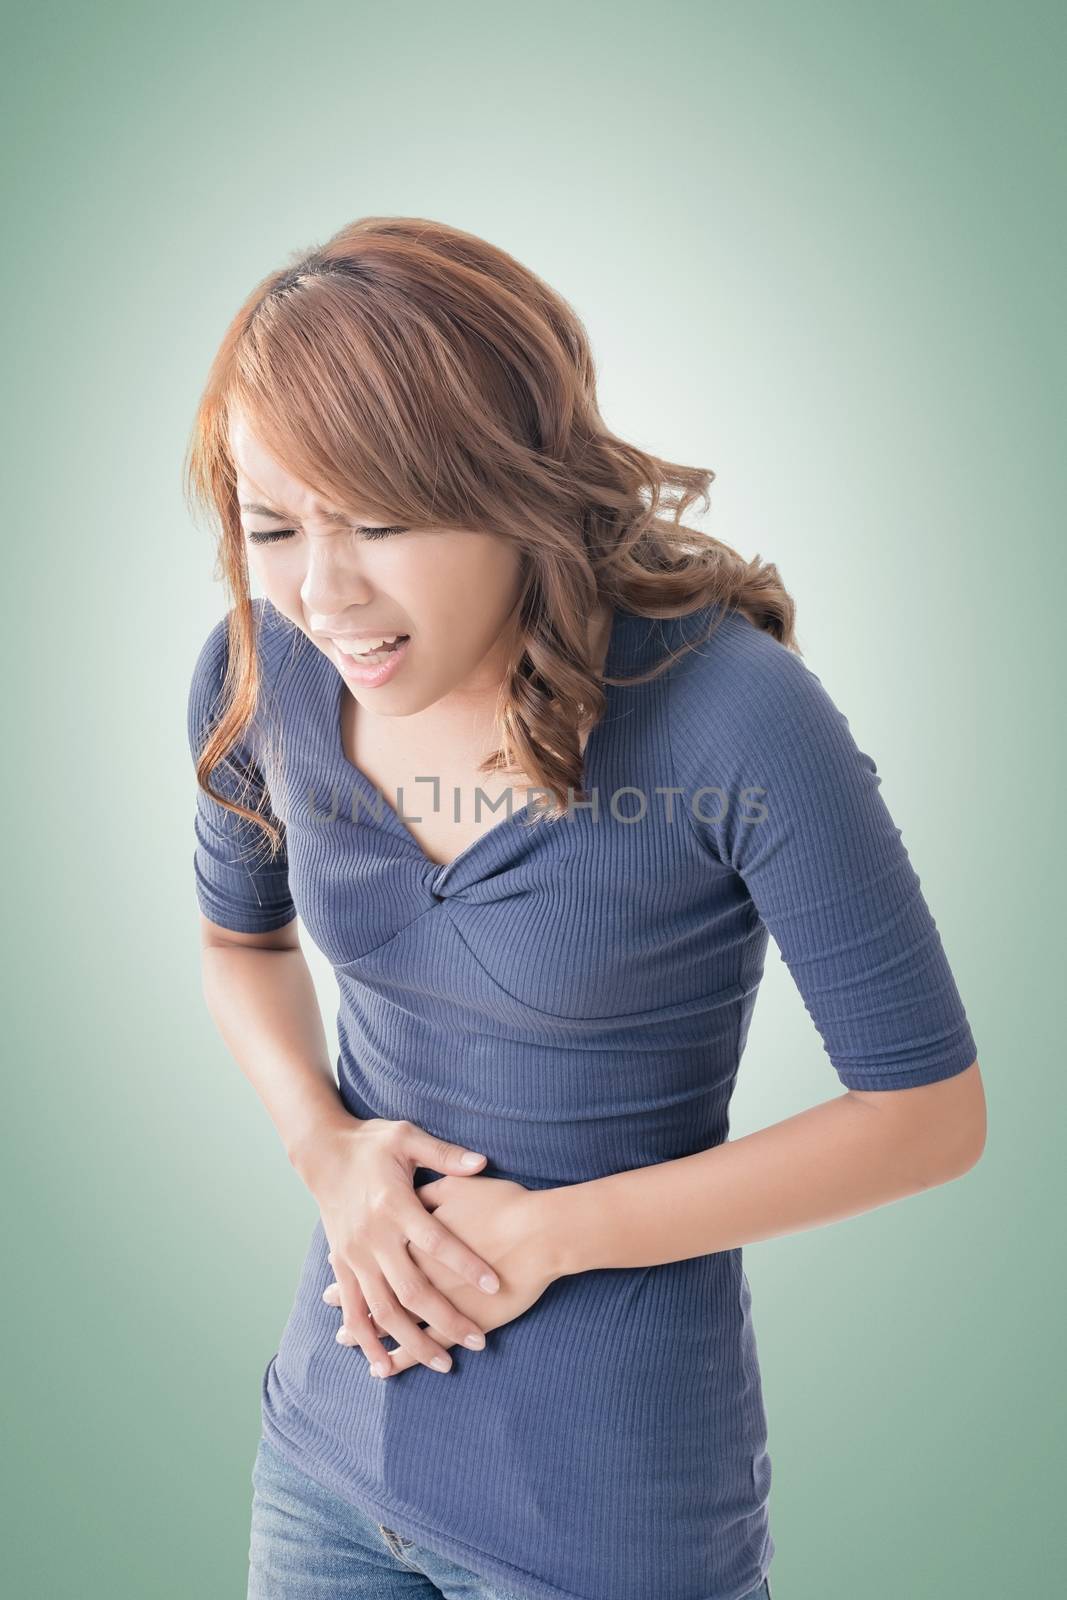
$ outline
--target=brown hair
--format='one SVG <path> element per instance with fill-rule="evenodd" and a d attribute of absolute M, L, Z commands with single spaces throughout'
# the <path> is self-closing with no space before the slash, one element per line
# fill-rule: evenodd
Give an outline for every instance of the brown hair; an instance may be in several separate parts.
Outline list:
<path fill-rule="evenodd" d="M 216 799 L 263 829 L 275 854 L 281 838 L 268 815 L 214 793 L 207 779 L 255 716 L 259 690 L 254 619 L 227 427 L 235 410 L 274 457 L 324 496 L 390 524 L 454 527 L 492 532 L 517 543 L 523 562 L 516 645 L 496 707 L 503 745 L 478 770 L 523 771 L 556 799 L 544 816 L 561 816 L 584 776 L 580 736 L 604 714 L 602 683 L 644 683 L 678 658 L 671 653 L 640 677 L 601 680 L 588 656 L 587 622 L 600 600 L 651 618 L 672 618 L 715 605 L 714 625 L 684 648 L 705 643 L 723 617 L 735 610 L 795 651 L 794 605 L 773 563 L 744 559 L 731 547 L 680 520 L 698 498 L 706 511 L 714 472 L 653 457 L 609 432 L 598 413 L 592 352 L 580 319 L 563 298 L 510 255 L 473 234 L 421 217 L 363 217 L 260 282 L 241 306 L 222 339 L 197 410 L 185 472 L 187 493 L 222 524 L 217 558 L 230 595 L 228 703 L 197 760 L 197 783 Z"/>

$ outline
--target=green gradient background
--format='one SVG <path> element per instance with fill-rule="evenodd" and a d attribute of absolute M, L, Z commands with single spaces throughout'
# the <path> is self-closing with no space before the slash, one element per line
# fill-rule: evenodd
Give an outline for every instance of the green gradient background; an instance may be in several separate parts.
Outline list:
<path fill-rule="evenodd" d="M 180 493 L 180 464 L 201 382 L 234 307 L 264 273 L 361 213 L 424 214 L 482 233 L 555 283 L 587 321 L 608 425 L 646 448 L 717 472 L 707 528 L 744 552 L 775 560 L 798 603 L 800 643 L 877 766 L 946 944 L 978 1041 L 991 1117 L 986 1157 L 964 1180 L 846 1222 L 745 1248 L 771 1431 L 774 1600 L 990 1600 L 1062 1587 L 1063 1292 L 1051 1216 L 1062 1217 L 1062 834 L 1059 827 L 1064 395 L 1064 8 L 1053 4 L 613 4 L 339 6 L 44 5 L 7 11 L 6 194 L 8 819 L 4 1539 L 7 1592 L 27 1597 L 243 1597 L 260 1378 L 285 1320 L 315 1208 L 202 1005 L 191 867 L 194 782 L 185 742 L 185 695 L 198 647 L 225 605 L 208 533 L 192 526 Z M 773 944 L 732 1114 L 735 1137 L 840 1091 Z M 331 1027 L 336 990 L 315 949 L 309 953 Z"/>

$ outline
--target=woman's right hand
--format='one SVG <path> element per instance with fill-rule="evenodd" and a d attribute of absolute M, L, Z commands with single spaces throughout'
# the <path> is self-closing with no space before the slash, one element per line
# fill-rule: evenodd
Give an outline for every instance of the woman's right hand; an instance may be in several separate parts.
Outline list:
<path fill-rule="evenodd" d="M 453 1363 L 442 1345 L 419 1325 L 419 1319 L 446 1333 L 450 1342 L 482 1349 L 485 1332 L 433 1285 L 409 1254 L 408 1242 L 439 1259 L 456 1274 L 489 1293 L 500 1289 L 494 1268 L 434 1217 L 419 1199 L 412 1180 L 418 1166 L 453 1177 L 478 1174 L 486 1158 L 480 1154 L 471 1165 L 463 1165 L 466 1148 L 441 1140 L 409 1122 L 374 1118 L 335 1130 L 316 1143 L 315 1163 L 303 1178 L 318 1203 L 341 1301 L 342 1325 L 336 1337 L 340 1343 L 360 1346 L 377 1377 L 392 1371 L 392 1358 L 379 1336 L 390 1335 L 417 1361 L 429 1367 L 444 1360 L 446 1371 Z"/>

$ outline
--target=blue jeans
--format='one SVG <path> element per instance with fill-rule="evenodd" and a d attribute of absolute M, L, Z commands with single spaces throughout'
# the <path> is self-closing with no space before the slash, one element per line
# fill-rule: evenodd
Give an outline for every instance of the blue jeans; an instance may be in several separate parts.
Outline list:
<path fill-rule="evenodd" d="M 252 1473 L 253 1490 L 247 1600 L 442 1600 L 522 1600 L 516 1595 L 401 1536 L 355 1506 L 334 1495 L 292 1465 L 261 1436 Z M 743 1600 L 770 1600 L 770 1588 L 766 1580 Z"/>

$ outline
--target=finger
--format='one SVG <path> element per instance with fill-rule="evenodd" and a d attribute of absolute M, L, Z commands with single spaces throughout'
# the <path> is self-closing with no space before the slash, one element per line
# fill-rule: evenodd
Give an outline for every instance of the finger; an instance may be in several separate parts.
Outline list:
<path fill-rule="evenodd" d="M 412 1244 L 438 1260 L 458 1277 L 489 1293 L 497 1292 L 500 1286 L 499 1279 L 492 1266 L 436 1219 L 417 1198 L 417 1190 L 406 1191 L 405 1203 L 399 1207 L 398 1220 L 400 1227 Z"/>
<path fill-rule="evenodd" d="M 454 1344 L 463 1344 L 470 1350 L 485 1350 L 485 1329 L 472 1319 L 460 1314 L 450 1341 L 450 1348 Z M 322 1293 L 322 1297 L 327 1306 L 339 1306 L 341 1302 L 341 1292 L 337 1283 L 328 1283 Z M 448 1310 L 456 1317 L 456 1308 L 442 1293 L 442 1300 Z M 386 1328 L 379 1328 L 378 1324 L 371 1318 L 375 1333 L 383 1334 L 390 1333 Z M 394 1360 L 394 1369 L 397 1364 L 397 1352 L 390 1350 L 390 1354 Z M 435 1335 L 439 1343 L 444 1337 L 442 1332 Z M 439 1320 L 438 1326 L 443 1326 L 443 1320 Z M 427 1322 L 425 1316 L 421 1322 Z"/>
<path fill-rule="evenodd" d="M 382 1266 L 369 1277 L 365 1274 L 363 1279 L 369 1312 L 379 1325 L 403 1347 L 428 1366 L 443 1363 L 436 1370 L 445 1371 L 451 1367 L 451 1359 L 433 1339 L 425 1333 L 411 1307 L 419 1293 L 418 1280 L 424 1276 L 412 1261 L 406 1250 L 401 1247 L 400 1255 L 382 1256 Z M 391 1366 L 395 1351 L 389 1353 Z"/>
<path fill-rule="evenodd" d="M 337 1277 L 338 1296 L 343 1314 L 341 1324 L 335 1335 L 337 1342 L 349 1346 L 358 1346 L 362 1351 L 376 1376 L 386 1376 L 391 1369 L 391 1353 L 384 1346 L 369 1308 L 365 1293 L 353 1269 L 338 1255 L 331 1253 L 330 1262 Z"/>
<path fill-rule="evenodd" d="M 453 1173 L 457 1175 L 468 1175 L 481 1169 L 487 1159 L 484 1154 L 470 1151 L 467 1147 L 438 1138 L 414 1124 L 406 1124 L 403 1129 L 401 1147 L 405 1156 L 424 1168 L 442 1173 Z"/>
<path fill-rule="evenodd" d="M 405 1349 L 401 1348 L 393 1353 L 393 1368 L 390 1376 L 407 1369 L 416 1364 L 416 1359 Z M 449 1341 L 447 1337 L 439 1328 L 428 1326 L 425 1331 L 444 1349 L 449 1349 L 458 1341 Z"/>
<path fill-rule="evenodd" d="M 340 1288 L 335 1279 L 324 1290 L 322 1296 L 324 1303 L 336 1307 L 341 1307 Z M 375 1332 L 380 1335 L 384 1335 L 388 1331 L 381 1328 L 371 1319 Z"/>
<path fill-rule="evenodd" d="M 485 1342 L 484 1330 L 469 1312 L 456 1305 L 449 1297 L 447 1287 L 442 1289 L 427 1273 L 419 1259 L 418 1246 L 413 1246 L 387 1261 L 382 1258 L 384 1268 L 403 1306 L 422 1323 L 435 1325 L 444 1337 L 446 1347 L 461 1343 L 471 1349 L 483 1349 Z M 427 1340 L 420 1340 L 423 1350 L 434 1356 Z M 438 1269 L 436 1259 L 431 1262 L 422 1259 L 435 1273 Z M 407 1339 L 400 1339 L 401 1344 L 419 1354 L 418 1348 L 409 1346 Z M 402 1294 L 399 1285 L 402 1278 L 407 1286 Z M 457 1284 L 457 1290 L 466 1289 L 466 1285 Z"/>

